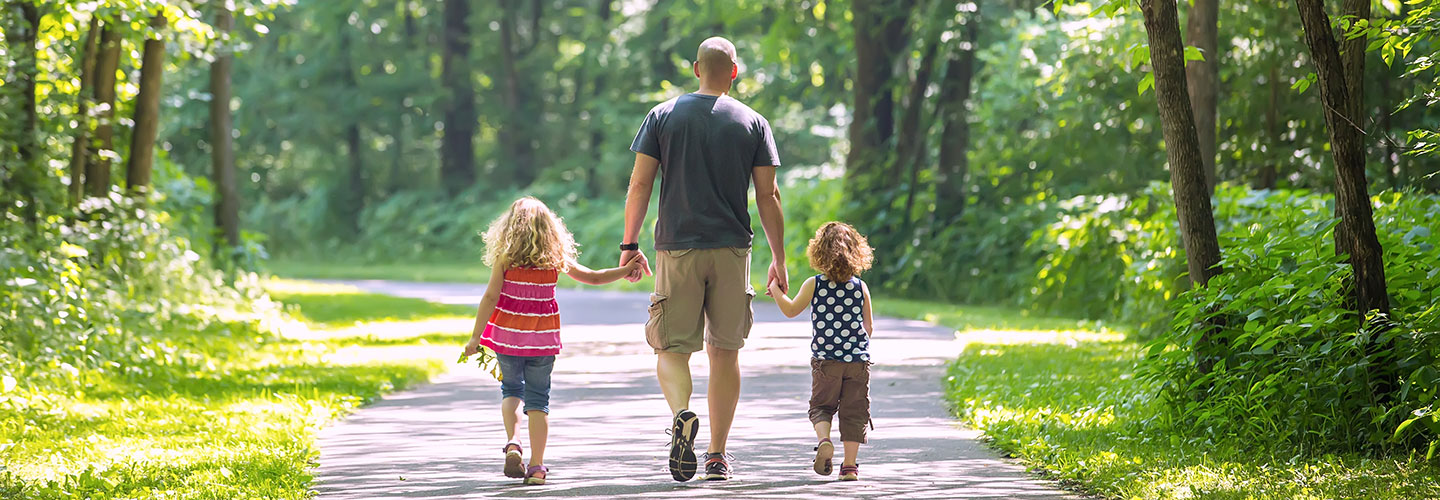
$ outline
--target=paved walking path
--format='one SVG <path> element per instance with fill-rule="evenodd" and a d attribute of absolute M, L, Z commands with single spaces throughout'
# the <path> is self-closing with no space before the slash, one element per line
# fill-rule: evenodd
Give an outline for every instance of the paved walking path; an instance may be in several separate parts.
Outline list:
<path fill-rule="evenodd" d="M 801 499 L 843 497 L 947 498 L 1073 498 L 1000 458 L 977 440 L 978 433 L 957 427 L 944 406 L 941 382 L 944 364 L 959 350 L 951 331 L 921 322 L 881 318 L 875 322 L 871 398 L 875 429 L 860 454 L 862 481 L 845 484 L 811 472 L 813 432 L 806 416 L 810 384 L 808 361 L 809 332 L 807 318 L 785 319 L 772 303 L 756 301 L 756 323 L 741 357 L 744 387 L 728 450 L 737 457 L 732 481 L 675 483 L 665 470 L 668 412 L 654 377 L 654 356 L 642 337 L 648 302 L 644 293 L 560 290 L 565 349 L 557 361 L 553 379 L 550 444 L 545 455 L 551 471 L 548 485 L 527 487 L 501 475 L 503 437 L 499 414 L 499 383 L 472 366 L 459 366 L 424 386 L 388 396 L 320 432 L 316 490 L 323 499 L 535 497 L 646 498 L 776 498 Z M 476 304 L 484 286 L 373 281 L 345 282 L 369 291 L 457 304 Z M 702 352 L 692 362 L 696 388 L 692 408 L 708 423 L 704 393 L 708 368 Z M 709 430 L 702 428 L 696 449 L 703 451 Z"/>

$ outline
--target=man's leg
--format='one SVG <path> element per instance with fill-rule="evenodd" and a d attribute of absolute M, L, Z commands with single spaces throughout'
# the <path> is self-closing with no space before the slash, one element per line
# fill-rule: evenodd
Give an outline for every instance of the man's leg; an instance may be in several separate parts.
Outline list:
<path fill-rule="evenodd" d="M 725 451 L 726 443 L 734 418 L 741 388 L 741 378 L 738 360 L 738 350 L 720 348 L 713 345 L 706 345 L 710 363 L 710 375 L 707 392 L 711 438 L 708 449 L 710 453 L 721 453 Z"/>
<path fill-rule="evenodd" d="M 693 383 L 689 363 L 691 354 L 686 353 L 659 352 L 657 356 L 657 378 L 663 394 L 673 416 L 688 407 L 693 390 Z"/>

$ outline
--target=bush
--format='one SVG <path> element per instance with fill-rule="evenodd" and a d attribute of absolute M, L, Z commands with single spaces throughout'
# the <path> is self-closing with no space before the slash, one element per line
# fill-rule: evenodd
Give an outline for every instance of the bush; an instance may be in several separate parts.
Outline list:
<path fill-rule="evenodd" d="M 227 277 L 191 246 L 190 240 L 176 235 L 176 222 L 167 211 L 147 209 L 115 193 L 108 198 L 88 198 L 73 217 L 49 216 L 33 229 L 13 218 L 0 225 L 0 322 L 0 372 L 12 385 L 82 387 L 90 377 L 111 375 L 142 376 L 158 365 L 184 365 L 201 372 L 212 366 L 210 354 L 226 354 L 212 345 L 235 344 L 237 350 L 264 337 L 273 327 L 279 311 L 258 286 L 255 274 L 241 273 Z"/>
<path fill-rule="evenodd" d="M 1170 420 L 1204 437 L 1277 442 L 1301 451 L 1370 450 L 1415 444 L 1416 434 L 1395 439 L 1398 425 L 1415 411 L 1428 415 L 1440 381 L 1435 369 L 1440 328 L 1440 298 L 1436 294 L 1436 247 L 1440 245 L 1440 207 L 1432 197 L 1387 193 L 1376 197 L 1374 204 L 1392 304 L 1391 316 L 1363 321 L 1346 307 L 1350 269 L 1343 256 L 1335 256 L 1331 197 L 1293 192 L 1260 192 L 1221 203 L 1228 216 L 1221 243 L 1223 272 L 1205 288 L 1185 292 L 1176 302 L 1172 332 L 1152 342 L 1145 374 L 1162 383 Z M 1201 360 L 1215 363 L 1210 373 L 1199 373 Z M 1201 342 L 1208 324 L 1222 325 L 1209 331 L 1209 342 Z M 1384 386 L 1394 387 L 1394 392 L 1377 392 Z"/>

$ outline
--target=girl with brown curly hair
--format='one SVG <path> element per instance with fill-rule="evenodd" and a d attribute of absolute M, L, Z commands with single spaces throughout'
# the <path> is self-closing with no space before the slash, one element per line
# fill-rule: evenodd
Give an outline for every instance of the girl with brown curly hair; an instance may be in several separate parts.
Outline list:
<path fill-rule="evenodd" d="M 785 315 L 793 318 L 809 307 L 813 326 L 811 347 L 812 387 L 809 416 L 819 440 L 815 450 L 814 470 L 821 475 L 831 474 L 834 448 L 830 438 L 833 417 L 838 413 L 844 456 L 840 471 L 840 480 L 858 480 L 858 447 L 866 441 L 866 427 L 870 422 L 868 385 L 870 358 L 868 348 L 873 329 L 870 294 L 867 285 L 857 276 L 872 266 L 873 252 L 865 237 L 848 224 L 830 221 L 818 229 L 807 250 L 810 266 L 821 273 L 804 281 L 793 301 L 773 282 L 769 291 Z"/>

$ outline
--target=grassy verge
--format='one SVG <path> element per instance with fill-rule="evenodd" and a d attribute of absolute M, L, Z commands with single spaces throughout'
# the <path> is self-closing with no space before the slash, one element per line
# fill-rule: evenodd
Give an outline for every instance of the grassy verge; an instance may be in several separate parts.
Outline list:
<path fill-rule="evenodd" d="M 1401 499 L 1440 498 L 1440 478 L 1434 468 L 1417 459 L 1379 459 L 1334 455 L 1319 457 L 1277 455 L 1267 450 L 1265 443 L 1211 442 L 1189 439 L 1167 431 L 1151 388 L 1134 376 L 1136 362 L 1142 355 L 1141 346 L 1120 334 L 1078 325 L 1078 331 L 1016 332 L 1017 342 L 968 343 L 962 355 L 950 366 L 947 379 L 949 397 L 959 418 L 984 432 L 997 448 L 1018 458 L 1033 470 L 1057 479 L 1074 489 L 1108 498 L 1141 499 Z M 947 322 L 968 333 L 979 333 L 973 327 Z"/>
<path fill-rule="evenodd" d="M 204 353 L 184 363 L 154 367 L 141 375 L 90 376 L 66 391 L 19 387 L 5 393 L 0 401 L 0 453 L 5 467 L 0 475 L 0 498 L 309 498 L 315 430 L 384 393 L 416 384 L 443 370 L 468 332 L 469 308 L 438 306 L 423 301 L 365 294 L 349 288 L 273 280 L 268 287 L 275 298 L 293 304 L 292 315 L 306 319 L 288 328 L 285 336 L 270 339 L 236 338 L 218 335 L 195 339 Z"/>
<path fill-rule="evenodd" d="M 267 270 L 275 275 L 293 279 L 316 280 L 363 280 L 376 279 L 417 282 L 486 284 L 490 277 L 490 270 L 475 258 L 468 262 L 463 259 L 445 260 L 430 260 L 401 263 L 367 263 L 349 260 L 279 259 L 266 263 Z M 650 292 L 654 290 L 654 277 L 650 276 L 633 283 L 622 280 L 600 287 L 609 290 L 640 292 Z M 765 264 L 752 264 L 752 283 L 756 288 L 759 298 L 764 298 Z M 559 279 L 559 286 L 566 288 L 579 288 L 590 287 L 563 276 Z M 595 267 L 615 264 L 590 262 Z M 652 268 L 655 256 L 650 255 Z"/>

